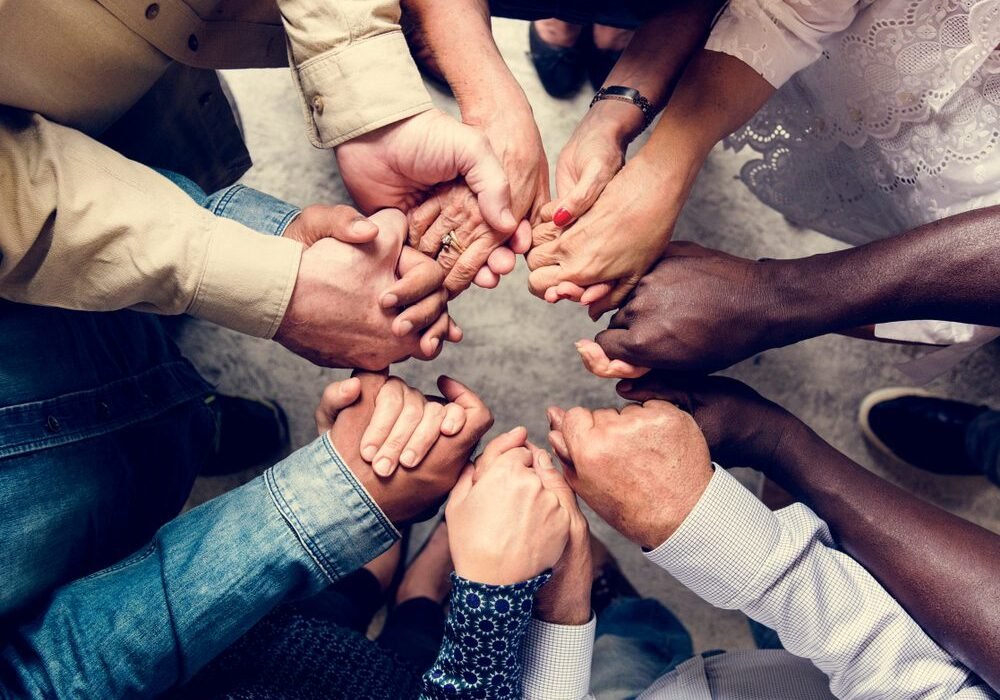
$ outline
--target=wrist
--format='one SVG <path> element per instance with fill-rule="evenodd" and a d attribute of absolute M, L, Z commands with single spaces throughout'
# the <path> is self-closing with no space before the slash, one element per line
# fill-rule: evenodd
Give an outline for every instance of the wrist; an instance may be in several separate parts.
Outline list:
<path fill-rule="evenodd" d="M 499 64 L 480 71 L 469 80 L 456 80 L 451 86 L 459 106 L 462 121 L 467 124 L 481 127 L 495 121 L 500 117 L 521 116 L 525 114 L 534 126 L 532 109 L 523 90 L 504 63 L 498 56 Z"/>
<path fill-rule="evenodd" d="M 550 624 L 569 626 L 579 626 L 587 624 L 592 616 L 592 612 L 588 594 L 586 602 L 571 601 L 567 602 L 558 601 L 551 607 L 543 606 L 536 602 L 534 613 L 534 617 L 543 622 Z"/>
<path fill-rule="evenodd" d="M 606 99 L 594 103 L 580 122 L 579 129 L 593 131 L 618 144 L 622 151 L 643 131 L 645 122 L 644 113 L 635 105 L 622 101 Z"/>

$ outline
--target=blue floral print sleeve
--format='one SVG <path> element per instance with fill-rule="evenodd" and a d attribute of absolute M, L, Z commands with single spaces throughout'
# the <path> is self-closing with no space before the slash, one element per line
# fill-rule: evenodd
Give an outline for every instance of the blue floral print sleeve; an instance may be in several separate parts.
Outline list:
<path fill-rule="evenodd" d="M 452 590 L 444 640 L 436 662 L 422 678 L 421 700 L 520 698 L 521 680 L 520 651 L 532 614 L 534 595 L 552 575 L 547 572 L 518 584 L 499 586 L 471 582 L 452 573 Z"/>

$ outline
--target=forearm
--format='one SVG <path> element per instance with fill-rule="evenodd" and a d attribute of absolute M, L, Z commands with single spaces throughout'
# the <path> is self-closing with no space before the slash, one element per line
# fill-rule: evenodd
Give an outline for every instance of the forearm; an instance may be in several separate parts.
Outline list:
<path fill-rule="evenodd" d="M 405 7 L 416 23 L 431 59 L 436 62 L 452 90 L 460 107 L 463 121 L 474 124 L 481 123 L 516 105 L 530 109 L 523 91 L 506 64 L 494 40 L 491 27 L 489 6 L 487 0 L 409 0 Z"/>
<path fill-rule="evenodd" d="M 618 85 L 635 88 L 650 101 L 654 113 L 659 112 L 667 102 L 691 55 L 703 45 L 713 17 L 722 3 L 717 0 L 687 0 L 671 4 L 670 8 L 647 20 L 636 32 L 604 83 L 605 86 Z M 598 103 L 588 112 L 587 119 L 597 119 L 615 125 L 623 142 L 630 143 L 643 129 L 643 114 L 633 106 L 612 100 L 605 100 Z"/>
<path fill-rule="evenodd" d="M 162 527 L 147 547 L 112 567 L 58 589 L 40 616 L 12 634 L 0 656 L 0 696 L 49 698 L 54 697 L 116 698 L 154 697 L 190 677 L 282 601 L 316 593 L 378 554 L 394 540 L 396 534 L 361 492 L 356 482 L 338 467 L 323 438 L 297 452 L 255 480 L 193 510 Z"/>
<path fill-rule="evenodd" d="M 696 177 L 709 153 L 716 144 L 752 117 L 774 92 L 774 88 L 751 67 L 732 56 L 701 49 L 688 64 L 648 142 L 636 157 L 658 170 L 668 190 L 667 198 L 686 199 Z"/>
<path fill-rule="evenodd" d="M 848 250 L 791 261 L 775 261 L 775 278 L 782 287 L 782 296 L 788 300 L 789 323 L 799 337 L 808 337 L 869 324 L 915 319 L 935 319 L 1000 326 L 1000 205 L 968 212 L 930 223 L 894 237 Z"/>
<path fill-rule="evenodd" d="M 915 497 L 854 463 L 794 418 L 787 432 L 766 474 L 814 509 L 829 527 L 842 548 L 865 566 L 938 643 L 994 687 L 1000 690 L 1000 608 L 1000 537 Z"/>
<path fill-rule="evenodd" d="M 20 124 L 0 114 L 0 297 L 17 302 L 93 311 L 129 308 L 166 314 L 189 313 L 243 332 L 270 338 L 282 321 L 297 274 L 302 247 L 294 241 L 259 235 L 243 225 L 212 215 L 161 175 L 114 152 L 81 133 L 28 114 Z"/>

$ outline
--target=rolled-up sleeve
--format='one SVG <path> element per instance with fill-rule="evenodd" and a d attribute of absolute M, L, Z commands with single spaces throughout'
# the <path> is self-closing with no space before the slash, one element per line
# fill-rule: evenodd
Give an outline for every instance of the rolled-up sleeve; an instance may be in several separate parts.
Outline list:
<path fill-rule="evenodd" d="M 863 5 L 871 3 L 848 0 L 731 0 L 715 25 L 706 44 L 705 49 L 731 55 L 749 65 L 776 88 L 784 84 L 790 77 L 816 60 L 822 53 L 822 40 L 844 30 L 852 23 Z"/>
<path fill-rule="evenodd" d="M 278 0 L 289 42 L 290 65 L 302 98 L 307 133 L 314 146 L 331 147 L 384 126 L 427 110 L 433 105 L 412 58 L 399 25 L 400 10 L 398 0 L 344 0 L 336 3 L 323 0 Z"/>
<path fill-rule="evenodd" d="M 39 116 L 10 112 L 0 118 L 0 298 L 18 302 L 90 311 L 108 311 L 128 308 L 162 314 L 191 314 L 241 332 L 260 337 L 273 337 L 284 315 L 297 277 L 303 247 L 293 240 L 262 235 L 240 223 L 213 215 L 162 175 L 111 150 L 78 131 L 52 123 Z"/>

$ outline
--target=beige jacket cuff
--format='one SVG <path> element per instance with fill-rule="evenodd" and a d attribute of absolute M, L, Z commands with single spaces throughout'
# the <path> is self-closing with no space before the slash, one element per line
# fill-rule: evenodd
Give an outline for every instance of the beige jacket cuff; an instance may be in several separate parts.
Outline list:
<path fill-rule="evenodd" d="M 411 56 L 402 32 L 397 30 L 357 41 L 344 48 L 332 50 L 309 59 L 292 70 L 303 99 L 307 133 L 313 146 L 329 148 L 379 128 L 431 109 L 432 102 Z"/>
<path fill-rule="evenodd" d="M 302 251 L 302 245 L 293 240 L 257 233 L 234 221 L 217 217 L 213 224 L 201 276 L 188 312 L 192 315 L 249 335 L 270 339 L 274 336 L 283 318 L 296 282 Z"/>

